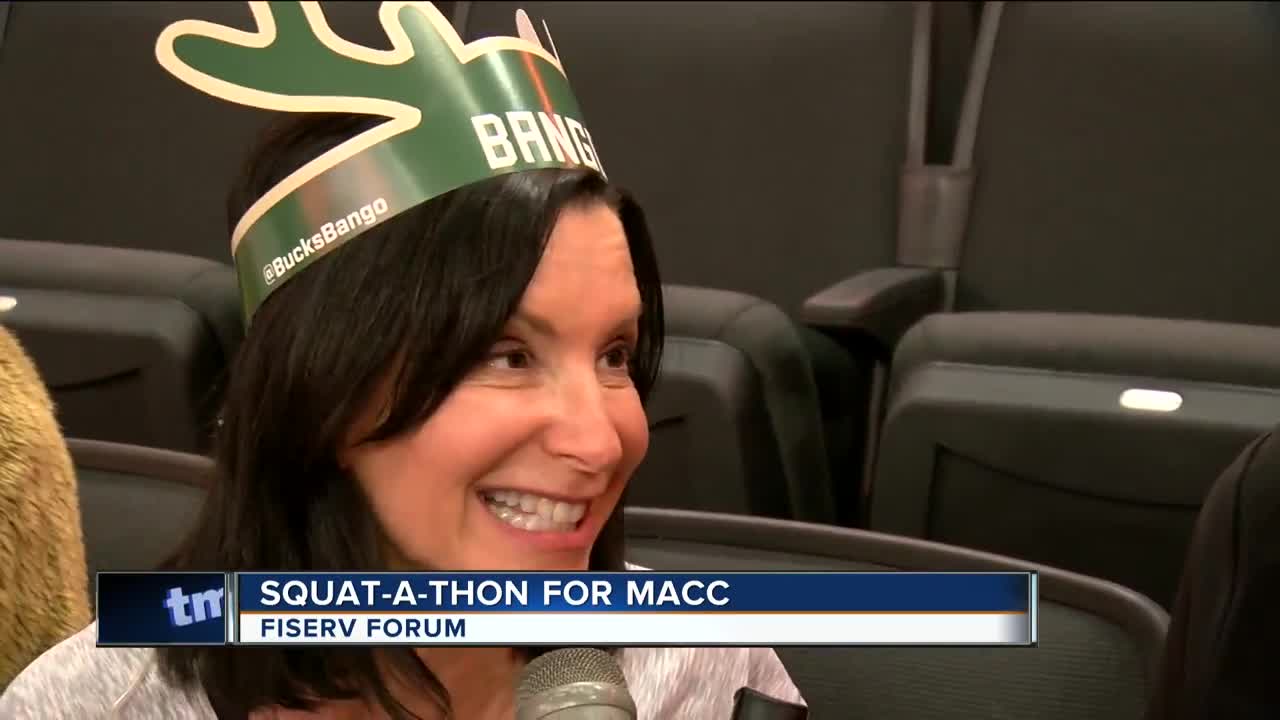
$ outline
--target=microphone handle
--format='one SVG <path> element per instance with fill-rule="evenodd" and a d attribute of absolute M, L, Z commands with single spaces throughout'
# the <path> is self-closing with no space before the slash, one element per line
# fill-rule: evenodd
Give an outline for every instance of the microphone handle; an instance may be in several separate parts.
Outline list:
<path fill-rule="evenodd" d="M 808 720 L 808 709 L 804 706 L 783 701 L 764 694 L 747 687 L 743 687 L 736 692 L 733 712 L 730 720 Z"/>

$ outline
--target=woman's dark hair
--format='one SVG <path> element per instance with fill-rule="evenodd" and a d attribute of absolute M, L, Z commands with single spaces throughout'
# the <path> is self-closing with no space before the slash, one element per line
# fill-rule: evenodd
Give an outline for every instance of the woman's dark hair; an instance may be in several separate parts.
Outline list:
<path fill-rule="evenodd" d="M 166 568 L 196 571 L 348 571 L 384 568 L 382 533 L 363 493 L 336 459 L 357 418 L 389 379 L 391 388 L 382 421 L 365 441 L 391 438 L 418 427 L 486 355 L 519 304 L 562 209 L 600 202 L 616 209 L 626 233 L 644 310 L 631 375 L 643 401 L 655 380 L 663 335 L 660 281 L 643 214 L 634 201 L 592 171 L 538 170 L 500 176 L 458 189 L 375 226 L 319 260 L 276 290 L 256 313 L 231 368 L 214 447 L 217 476 L 194 529 Z M 261 706 L 313 709 L 315 701 L 363 698 L 381 705 L 392 718 L 412 717 L 383 680 L 386 670 L 432 692 L 447 711 L 448 693 L 409 648 L 212 647 L 160 649 L 162 671 L 176 685 L 204 691 L 220 718 L 242 718 Z M 232 226 L 253 202 L 301 165 L 379 121 L 361 116 L 310 114 L 280 120 L 264 133 L 228 203 Z M 591 569 L 623 569 L 621 504 L 594 545 Z"/>

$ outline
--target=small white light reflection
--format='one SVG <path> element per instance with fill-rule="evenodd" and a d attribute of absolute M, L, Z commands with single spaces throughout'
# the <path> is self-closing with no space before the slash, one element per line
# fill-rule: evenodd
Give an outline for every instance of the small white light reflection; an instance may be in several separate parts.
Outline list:
<path fill-rule="evenodd" d="M 6 312 L 13 309 L 17 304 L 17 299 L 10 296 L 0 296 L 0 312 Z"/>
<path fill-rule="evenodd" d="M 1175 392 L 1133 388 L 1123 392 L 1120 397 L 1120 403 L 1123 407 L 1134 410 L 1152 412 L 1172 412 L 1177 410 L 1181 407 L 1183 400 L 1182 396 Z"/>

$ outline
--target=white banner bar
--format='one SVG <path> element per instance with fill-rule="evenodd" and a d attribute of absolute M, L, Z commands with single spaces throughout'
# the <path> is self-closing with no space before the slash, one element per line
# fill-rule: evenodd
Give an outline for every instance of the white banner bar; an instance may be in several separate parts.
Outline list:
<path fill-rule="evenodd" d="M 832 613 L 809 614 L 655 613 L 494 613 L 438 615 L 400 613 L 240 614 L 238 639 L 241 644 L 296 645 L 593 645 L 613 646 L 678 645 L 846 646 L 853 645 L 1028 645 L 1033 642 L 1029 615 L 965 613 L 950 614 Z"/>

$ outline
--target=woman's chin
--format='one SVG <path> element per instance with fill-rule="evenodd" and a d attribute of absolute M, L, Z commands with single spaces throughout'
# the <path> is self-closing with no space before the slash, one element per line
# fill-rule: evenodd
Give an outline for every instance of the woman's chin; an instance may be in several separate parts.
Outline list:
<path fill-rule="evenodd" d="M 570 573 L 587 571 L 589 564 L 589 556 L 573 557 L 566 557 L 562 558 L 547 556 L 517 559 L 518 564 L 513 569 L 517 571 L 544 572 L 561 572 Z"/>

